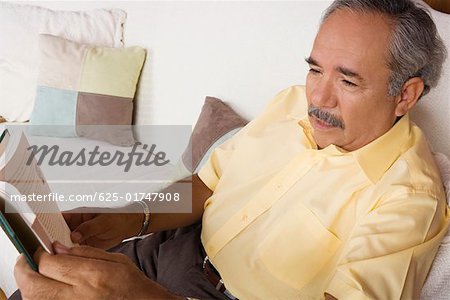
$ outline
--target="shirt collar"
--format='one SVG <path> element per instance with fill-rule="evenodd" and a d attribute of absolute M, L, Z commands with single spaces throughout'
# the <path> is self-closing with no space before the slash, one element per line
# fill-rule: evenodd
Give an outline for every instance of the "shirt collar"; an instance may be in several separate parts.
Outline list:
<path fill-rule="evenodd" d="M 298 120 L 298 124 L 302 127 L 304 133 L 307 139 L 308 145 L 311 148 L 309 149 L 313 149 L 317 150 L 319 148 L 318 147 L 313 136 L 313 130 L 311 125 L 308 119 L 308 117 L 305 117 L 301 119 L 293 116 L 288 116 L 290 117 L 293 119 L 294 119 Z"/>
<path fill-rule="evenodd" d="M 411 126 L 409 114 L 406 114 L 387 132 L 383 135 L 370 143 L 359 149 L 352 152 L 365 174 L 370 179 L 372 183 L 376 183 L 398 158 L 405 151 L 404 146 L 409 138 L 411 133 Z"/>
<path fill-rule="evenodd" d="M 403 147 L 410 136 L 411 127 L 409 114 L 406 114 L 387 132 L 383 135 L 370 143 L 359 149 L 352 152 L 348 152 L 334 145 L 331 145 L 321 150 L 325 153 L 337 155 L 352 154 L 357 161 L 363 171 L 372 183 L 376 183 L 398 158 L 404 151 Z M 312 127 L 307 117 L 299 120 L 299 125 L 302 127 L 305 134 L 312 149 L 318 149 L 312 133 L 313 132 Z"/>
<path fill-rule="evenodd" d="M 313 135 L 313 129 L 309 121 L 308 117 L 305 117 L 301 119 L 300 118 L 296 118 L 298 120 L 298 124 L 302 127 L 304 133 L 307 139 L 310 149 L 319 151 L 324 154 L 329 155 L 334 155 L 334 156 L 347 154 L 349 152 L 337 146 L 332 144 L 328 146 L 325 148 L 319 150 L 316 142 Z M 295 118 L 295 117 L 290 116 L 292 117 L 290 118 Z"/>

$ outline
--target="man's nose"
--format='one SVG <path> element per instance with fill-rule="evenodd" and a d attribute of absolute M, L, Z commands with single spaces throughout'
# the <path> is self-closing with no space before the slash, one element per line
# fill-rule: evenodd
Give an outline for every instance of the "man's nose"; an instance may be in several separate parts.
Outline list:
<path fill-rule="evenodd" d="M 311 96 L 312 96 L 312 104 L 317 107 L 329 107 L 331 108 L 336 106 L 336 93 L 335 95 L 333 84 L 329 81 L 324 78 L 314 86 Z"/>

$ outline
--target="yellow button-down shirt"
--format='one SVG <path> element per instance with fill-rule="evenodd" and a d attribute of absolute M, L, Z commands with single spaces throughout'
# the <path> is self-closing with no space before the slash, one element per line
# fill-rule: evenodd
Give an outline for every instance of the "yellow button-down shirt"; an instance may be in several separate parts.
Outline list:
<path fill-rule="evenodd" d="M 199 176 L 214 193 L 206 202 L 203 219 L 202 242 L 213 264 L 219 271 L 228 290 L 240 299 L 323 299 L 326 292 L 340 299 L 417 299 L 440 242 L 448 227 L 449 221 L 445 197 L 439 173 L 421 130 L 411 123 L 407 115 L 398 121 L 390 131 L 371 143 L 353 152 L 347 152 L 333 145 L 318 151 L 306 113 L 306 101 L 304 87 L 296 86 L 281 92 L 260 115 L 237 134 L 214 151 L 206 165 L 199 171 Z"/>

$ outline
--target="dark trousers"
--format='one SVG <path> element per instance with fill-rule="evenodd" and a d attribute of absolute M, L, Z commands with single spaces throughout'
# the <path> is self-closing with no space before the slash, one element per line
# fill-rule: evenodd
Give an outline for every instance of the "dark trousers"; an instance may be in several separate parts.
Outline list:
<path fill-rule="evenodd" d="M 204 257 L 203 257 L 200 238 L 201 228 L 201 224 L 194 225 L 169 231 L 165 231 L 151 235 L 144 239 L 138 239 L 123 243 L 109 250 L 111 252 L 119 252 L 126 255 L 150 278 L 177 295 L 193 297 L 201 299 L 228 299 L 225 295 L 216 290 L 214 286 L 208 281 L 203 273 L 202 265 Z M 16 291 L 9 299 L 21 299 L 20 291 Z"/>

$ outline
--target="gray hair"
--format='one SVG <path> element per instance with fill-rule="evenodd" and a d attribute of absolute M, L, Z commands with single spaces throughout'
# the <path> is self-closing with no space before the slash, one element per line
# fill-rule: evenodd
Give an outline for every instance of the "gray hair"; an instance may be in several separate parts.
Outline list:
<path fill-rule="evenodd" d="M 430 88 L 436 86 L 440 78 L 443 64 L 447 56 L 447 52 L 444 44 L 437 31 L 436 27 L 427 10 L 423 7 L 410 0 L 335 0 L 325 12 L 322 20 L 322 24 L 335 11 L 341 9 L 346 9 L 358 13 L 377 13 L 387 17 L 392 21 L 392 31 L 391 40 L 388 51 L 389 55 L 387 64 L 391 72 L 389 80 L 389 96 L 394 96 L 399 95 L 405 82 L 411 78 L 416 77 L 420 77 L 424 82 L 424 90 L 422 95 L 428 94 Z"/>

